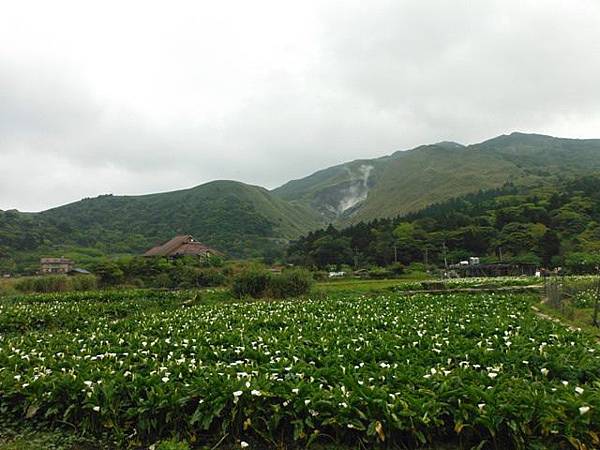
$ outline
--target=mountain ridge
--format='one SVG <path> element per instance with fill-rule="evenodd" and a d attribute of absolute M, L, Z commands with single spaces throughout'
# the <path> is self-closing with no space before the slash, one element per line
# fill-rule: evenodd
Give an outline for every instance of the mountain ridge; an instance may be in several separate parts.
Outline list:
<path fill-rule="evenodd" d="M 302 178 L 290 181 L 272 190 L 232 180 L 216 180 L 186 189 L 140 195 L 105 195 L 83 199 L 37 213 L 0 210 L 0 267 L 24 267 L 19 261 L 28 261 L 31 267 L 39 254 L 74 253 L 77 259 L 105 255 L 136 254 L 177 234 L 192 234 L 199 240 L 234 257 L 248 258 L 279 254 L 288 242 L 308 232 L 331 223 L 342 228 L 356 223 L 409 214 L 431 205 L 477 191 L 497 188 L 509 183 L 516 185 L 552 183 L 562 176 L 587 174 L 600 170 L 600 140 L 557 138 L 550 136 L 516 132 L 466 146 L 448 141 L 424 145 L 375 158 L 363 158 L 322 169 Z"/>

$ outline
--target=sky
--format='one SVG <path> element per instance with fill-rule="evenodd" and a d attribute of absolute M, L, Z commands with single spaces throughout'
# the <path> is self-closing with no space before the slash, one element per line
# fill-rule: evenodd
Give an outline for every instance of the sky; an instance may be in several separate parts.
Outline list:
<path fill-rule="evenodd" d="M 232 179 L 271 188 L 329 166 L 360 158 L 376 157 L 423 144 L 449 140 L 469 144 L 514 131 L 533 132 L 573 138 L 600 138 L 600 2 L 593 0 L 487 0 L 251 1 L 178 1 L 0 0 L 0 210 L 37 211 L 106 193 L 135 195 L 190 187 L 218 179 Z"/>

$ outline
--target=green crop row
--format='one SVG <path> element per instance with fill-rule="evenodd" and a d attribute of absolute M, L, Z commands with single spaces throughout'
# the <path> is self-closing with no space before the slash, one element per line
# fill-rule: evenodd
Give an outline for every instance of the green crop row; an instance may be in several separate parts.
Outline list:
<path fill-rule="evenodd" d="M 468 444 L 485 441 L 492 449 L 566 444 L 591 448 L 597 445 L 600 420 L 600 346 L 584 335 L 533 315 L 530 297 L 504 294 L 480 294 L 341 296 L 318 300 L 213 304 L 197 304 L 168 296 L 160 307 L 141 292 L 65 301 L 61 298 L 2 303 L 2 317 L 28 314 L 33 322 L 39 317 L 62 316 L 65 321 L 49 327 L 30 327 L 18 332 L 4 324 L 0 332 L 0 413 L 9 418 L 54 426 L 67 423 L 79 431 L 94 435 L 108 432 L 124 445 L 148 444 L 172 436 L 199 444 L 219 441 L 222 436 L 231 442 L 249 442 L 257 448 L 273 447 L 283 439 L 303 445 L 336 442 L 368 446 L 396 444 L 412 447 L 444 441 Z"/>

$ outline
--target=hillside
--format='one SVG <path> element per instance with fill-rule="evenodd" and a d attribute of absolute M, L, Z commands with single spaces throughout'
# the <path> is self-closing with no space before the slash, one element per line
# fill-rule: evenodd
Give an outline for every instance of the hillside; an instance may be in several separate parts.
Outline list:
<path fill-rule="evenodd" d="M 266 189 L 231 181 L 216 181 L 190 189 L 164 193 L 139 196 L 119 196 L 107 195 L 83 200 L 36 214 L 12 211 L 0 212 L 0 251 L 7 257 L 29 254 L 29 263 L 34 264 L 35 257 L 44 253 L 79 253 L 77 259 L 104 254 L 136 254 L 177 234 L 192 234 L 200 240 L 234 257 L 247 257 L 256 256 L 280 249 L 286 241 L 318 226 L 314 212 L 299 207 L 293 207 L 284 201 L 270 194 Z"/>
<path fill-rule="evenodd" d="M 587 140 L 565 139 L 539 135 L 512 133 L 477 144 L 466 146 L 450 142 L 422 146 L 406 151 L 399 151 L 387 157 L 351 162 L 320 171 L 306 178 L 289 182 L 272 192 L 285 200 L 309 207 L 320 213 L 324 219 L 342 226 L 383 217 L 392 217 L 416 211 L 432 203 L 446 200 L 479 190 L 499 187 L 509 182 L 519 185 L 526 185 L 543 180 L 552 181 L 556 175 L 587 174 L 600 168 L 600 140 Z"/>
<path fill-rule="evenodd" d="M 332 226 L 309 233 L 292 243 L 288 250 L 288 262 L 321 267 L 344 264 L 365 267 L 372 265 L 388 266 L 396 262 L 406 265 L 427 263 L 443 267 L 446 261 L 451 264 L 472 256 L 480 256 L 483 262 L 526 262 L 542 267 L 566 267 L 571 273 L 592 272 L 600 263 L 600 174 L 565 179 L 551 186 L 544 182 L 534 186 L 517 186 L 509 184 L 497 189 L 482 191 L 432 205 L 416 213 L 390 219 L 379 219 L 368 223 L 362 222 L 339 230 Z"/>
<path fill-rule="evenodd" d="M 82 262 L 104 255 L 136 254 L 177 234 L 192 234 L 198 239 L 234 257 L 254 257 L 279 255 L 289 240 L 331 223 L 341 227 L 382 218 L 401 216 L 418 211 L 430 205 L 480 191 L 499 188 L 508 183 L 518 187 L 551 186 L 565 177 L 583 176 L 600 170 L 600 140 L 577 140 L 530 134 L 513 133 L 468 146 L 450 142 L 426 145 L 378 158 L 357 160 L 325 169 L 301 179 L 291 181 L 272 191 L 233 181 L 216 181 L 185 190 L 138 196 L 118 196 L 108 195 L 83 200 L 39 213 L 0 212 L 0 269 L 12 272 L 35 267 L 37 258 L 43 254 L 66 254 Z"/>

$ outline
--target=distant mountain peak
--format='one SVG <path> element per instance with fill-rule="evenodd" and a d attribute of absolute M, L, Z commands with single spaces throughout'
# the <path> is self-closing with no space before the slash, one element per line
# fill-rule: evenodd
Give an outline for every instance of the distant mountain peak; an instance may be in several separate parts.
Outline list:
<path fill-rule="evenodd" d="M 465 148 L 465 145 L 452 141 L 443 141 L 436 143 L 435 146 L 440 147 L 442 147 L 448 149 L 461 149 Z"/>

